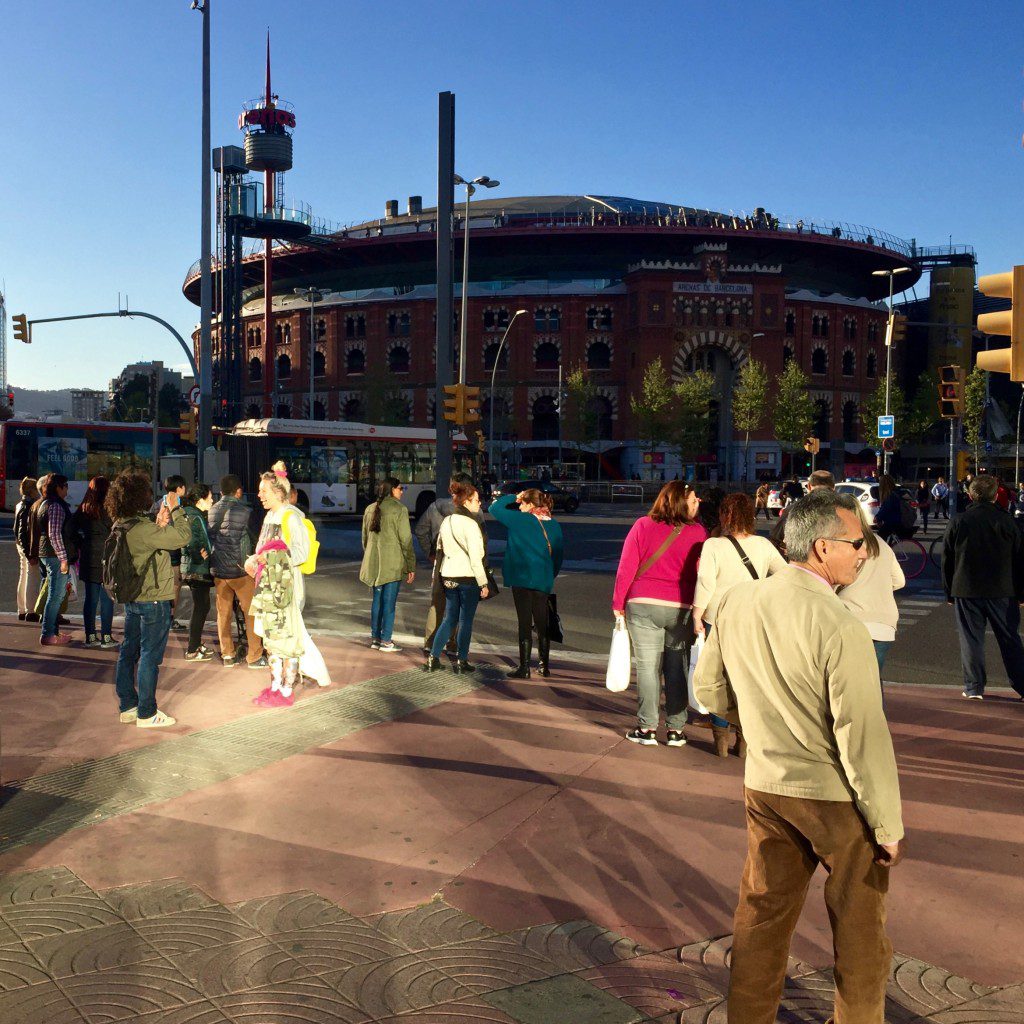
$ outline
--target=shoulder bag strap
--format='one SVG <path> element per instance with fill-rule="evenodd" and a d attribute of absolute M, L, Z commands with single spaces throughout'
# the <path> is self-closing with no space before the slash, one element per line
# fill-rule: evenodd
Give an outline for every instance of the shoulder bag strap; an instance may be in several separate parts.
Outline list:
<path fill-rule="evenodd" d="M 542 530 L 549 554 L 549 558 L 553 558 L 553 553 L 549 538 L 543 525 L 543 521 L 538 518 L 534 517 Z"/>
<path fill-rule="evenodd" d="M 653 566 L 668 550 L 682 532 L 683 526 L 679 525 L 673 528 L 670 534 L 653 554 L 641 564 L 634 578 L 634 581 L 642 576 L 653 567 Z"/>
<path fill-rule="evenodd" d="M 747 555 L 735 537 L 730 535 L 727 539 L 731 542 L 740 558 L 750 574 L 753 580 L 757 580 L 760 578 L 755 568 Z"/>

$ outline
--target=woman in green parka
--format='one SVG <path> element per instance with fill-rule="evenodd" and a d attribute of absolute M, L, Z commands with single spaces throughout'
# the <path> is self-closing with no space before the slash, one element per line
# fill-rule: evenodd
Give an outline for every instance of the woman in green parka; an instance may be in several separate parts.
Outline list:
<path fill-rule="evenodd" d="M 359 579 L 373 590 L 371 613 L 371 648 L 386 652 L 396 652 L 401 650 L 392 639 L 397 600 L 402 581 L 411 584 L 414 579 L 415 558 L 408 511 L 401 502 L 403 487 L 395 477 L 387 477 L 380 483 L 376 501 L 365 510 L 362 526 L 362 541 L 364 552 Z"/>
<path fill-rule="evenodd" d="M 189 588 L 192 598 L 192 608 L 189 626 L 189 638 L 185 658 L 189 661 L 209 661 L 214 654 L 202 644 L 202 631 L 209 612 L 211 600 L 210 594 L 213 583 L 210 571 L 210 554 L 212 546 L 207 529 L 207 515 L 213 504 L 212 490 L 209 485 L 196 482 L 186 494 L 182 509 L 191 529 L 190 541 L 182 549 L 181 571 L 183 584 Z"/>

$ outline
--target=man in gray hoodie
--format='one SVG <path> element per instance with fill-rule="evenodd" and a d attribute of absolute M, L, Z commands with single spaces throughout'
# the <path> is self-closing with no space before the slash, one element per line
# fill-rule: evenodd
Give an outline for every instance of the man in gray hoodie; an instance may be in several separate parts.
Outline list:
<path fill-rule="evenodd" d="M 438 499 L 425 510 L 417 522 L 413 531 L 422 551 L 431 563 L 435 563 L 437 539 L 443 520 L 455 511 L 455 502 L 446 496 Z M 438 626 L 443 618 L 446 606 L 445 593 L 438 574 L 434 571 L 432 575 L 431 604 L 428 610 L 425 628 L 424 651 L 429 653 Z M 472 477 L 465 473 L 456 473 L 451 480 L 477 487 Z M 476 516 L 483 532 L 486 550 L 486 532 L 482 512 Z M 447 654 L 457 653 L 453 636 L 446 648 Z"/>

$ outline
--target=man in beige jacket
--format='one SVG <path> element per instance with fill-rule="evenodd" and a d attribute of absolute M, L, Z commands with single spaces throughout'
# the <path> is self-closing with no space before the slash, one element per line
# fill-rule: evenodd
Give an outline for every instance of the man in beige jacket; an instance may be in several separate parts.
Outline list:
<path fill-rule="evenodd" d="M 784 983 L 789 946 L 812 876 L 820 863 L 828 874 L 824 893 L 834 934 L 836 994 L 835 1024 L 881 1024 L 892 949 L 884 928 L 888 870 L 901 859 L 903 828 L 895 757 L 882 706 L 877 664 L 868 630 L 845 609 L 832 588 L 852 582 L 864 557 L 862 527 L 853 498 L 822 488 L 793 504 L 786 519 L 785 540 L 791 565 L 768 579 L 737 585 L 724 597 L 696 671 L 695 694 L 712 712 L 735 721 L 738 715 L 748 745 L 745 778 L 748 849 L 735 920 L 728 1012 L 729 1024 L 774 1023 Z"/>

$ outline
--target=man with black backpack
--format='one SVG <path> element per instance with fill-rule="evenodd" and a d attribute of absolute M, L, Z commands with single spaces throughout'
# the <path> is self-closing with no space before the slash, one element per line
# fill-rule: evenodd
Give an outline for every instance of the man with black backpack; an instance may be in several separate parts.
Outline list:
<path fill-rule="evenodd" d="M 158 710 L 156 701 L 157 680 L 170 629 L 171 604 L 174 594 L 174 574 L 169 552 L 180 550 L 191 538 L 191 527 L 180 507 L 178 495 L 172 491 L 165 495 L 155 521 L 147 515 L 153 496 L 148 474 L 130 470 L 120 473 L 111 483 L 104 506 L 114 523 L 104 549 L 102 582 L 115 601 L 124 604 L 125 624 L 116 671 L 116 686 L 122 723 L 134 723 L 141 728 L 159 728 L 175 725 L 175 719 Z"/>

